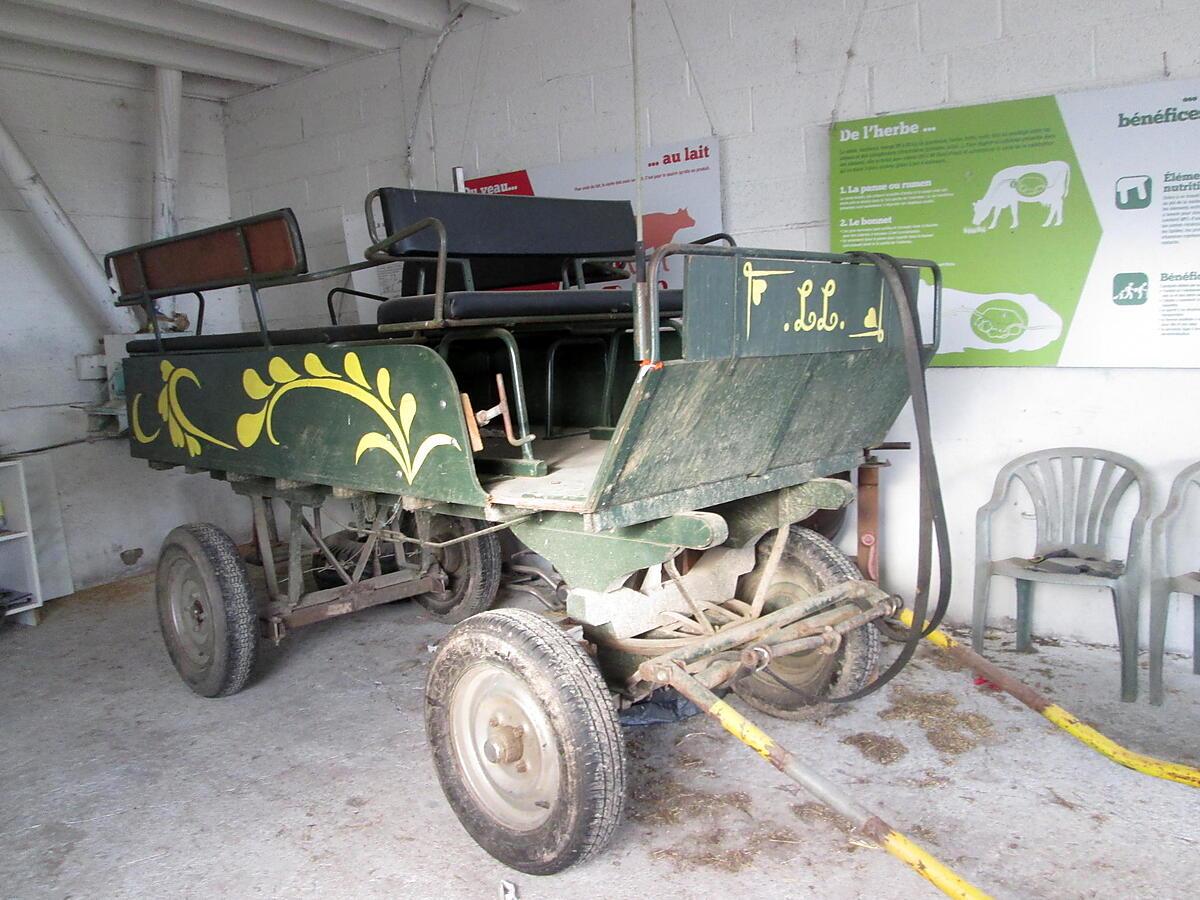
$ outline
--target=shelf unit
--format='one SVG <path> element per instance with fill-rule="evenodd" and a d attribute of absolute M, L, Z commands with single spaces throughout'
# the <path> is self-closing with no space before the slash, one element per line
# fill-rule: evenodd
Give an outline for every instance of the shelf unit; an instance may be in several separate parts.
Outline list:
<path fill-rule="evenodd" d="M 6 516 L 6 530 L 0 533 L 0 587 L 29 593 L 32 599 L 26 604 L 8 609 L 6 615 L 15 617 L 28 624 L 36 624 L 38 617 L 37 611 L 42 605 L 43 601 L 33 536 L 31 530 L 31 519 L 23 466 L 20 460 L 0 461 L 0 497 Z"/>

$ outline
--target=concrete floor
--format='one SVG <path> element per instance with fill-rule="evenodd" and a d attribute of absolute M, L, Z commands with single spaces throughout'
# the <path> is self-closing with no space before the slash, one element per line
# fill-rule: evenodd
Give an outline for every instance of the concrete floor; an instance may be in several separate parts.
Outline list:
<path fill-rule="evenodd" d="M 860 846 L 775 771 L 703 718 L 630 732 L 633 789 L 626 820 L 607 851 L 590 864 L 547 879 L 507 871 L 469 840 L 443 800 L 427 753 L 420 710 L 429 645 L 446 632 L 412 603 L 401 603 L 311 627 L 264 654 L 246 691 L 217 701 L 197 698 L 177 679 L 156 630 L 150 577 L 141 577 L 53 602 L 41 627 L 0 629 L 0 895 L 7 897 L 279 897 L 496 898 L 502 878 L 516 883 L 520 898 L 760 897 L 895 898 L 937 896 L 931 888 L 882 851 Z M 1015 701 L 981 688 L 926 649 L 900 680 L 823 725 L 765 722 L 776 735 L 975 883 L 999 897 L 1193 897 L 1200 894 L 1200 840 L 1194 790 L 1124 770 L 1068 738 Z M 992 641 L 992 656 L 1131 748 L 1200 764 L 1200 683 L 1185 660 L 1169 659 L 1167 706 L 1119 704 L 1116 653 L 1108 648 L 1042 645 L 1034 656 L 1017 656 L 1004 635 Z"/>

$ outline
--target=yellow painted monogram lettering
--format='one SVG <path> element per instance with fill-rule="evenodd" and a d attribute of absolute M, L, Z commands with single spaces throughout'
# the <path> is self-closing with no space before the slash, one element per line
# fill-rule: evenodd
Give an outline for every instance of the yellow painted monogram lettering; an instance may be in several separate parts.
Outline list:
<path fill-rule="evenodd" d="M 868 309 L 863 321 L 863 331 L 852 334 L 848 337 L 862 339 L 872 339 L 879 343 L 884 343 L 886 336 L 884 325 L 884 299 L 883 286 L 881 282 L 878 306 L 873 306 Z"/>
<path fill-rule="evenodd" d="M 792 274 L 795 270 L 769 270 L 755 269 L 751 261 L 746 261 L 743 266 L 743 275 L 746 280 L 746 311 L 745 315 L 746 327 L 746 337 L 750 337 L 753 308 L 761 304 L 763 295 L 767 289 L 768 283 L 767 278 L 772 276 Z"/>
<path fill-rule="evenodd" d="M 823 331 L 828 332 L 845 329 L 845 322 L 836 312 L 830 309 L 830 302 L 837 290 L 836 280 L 829 278 L 821 288 L 822 305 L 820 313 L 808 307 L 808 301 L 814 290 L 814 283 L 812 279 L 807 279 L 797 287 L 799 298 L 799 316 L 791 323 L 784 323 L 784 331 L 789 330 L 789 325 L 797 332 Z"/>

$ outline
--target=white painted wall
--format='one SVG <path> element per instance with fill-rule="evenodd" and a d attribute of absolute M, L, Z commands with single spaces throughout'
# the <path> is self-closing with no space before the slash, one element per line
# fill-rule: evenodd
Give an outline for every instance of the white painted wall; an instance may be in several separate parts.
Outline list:
<path fill-rule="evenodd" d="M 828 247 L 827 128 L 832 119 L 1011 98 L 1066 90 L 1200 75 L 1200 56 L 1190 23 L 1192 0 L 640 0 L 647 142 L 712 134 L 721 141 L 726 226 L 745 244 L 820 251 Z M 415 170 L 417 186 L 448 188 L 450 166 L 465 165 L 469 175 L 599 154 L 632 147 L 627 0 L 525 0 L 525 13 L 500 20 L 473 12 L 444 44 L 421 118 Z M 999 465 L 1027 450 L 1067 443 L 1103 446 L 1137 457 L 1154 471 L 1157 512 L 1171 476 L 1200 452 L 1200 424 L 1185 403 L 1200 389 L 1200 371 L 957 370 L 930 373 L 934 422 L 953 537 L 956 581 L 952 619 L 969 621 L 975 509 L 986 499 Z M 311 246 L 322 247 L 321 261 L 339 261 L 340 209 L 355 209 L 367 189 L 404 179 L 402 142 L 432 39 L 410 39 L 394 53 L 347 65 L 229 103 L 228 157 L 235 215 L 291 204 L 298 210 Z M 907 593 L 913 580 L 914 460 L 899 454 L 886 480 L 885 569 L 890 586 Z M 1110 643 L 1115 639 L 1113 617 L 1103 598 L 1044 587 L 1034 619 L 1037 630 Z M 324 316 L 323 301 L 315 292 L 288 306 L 271 306 L 274 322 L 312 325 Z M 1190 613 L 1172 618 L 1168 646 L 1190 650 Z M 996 585 L 993 616 L 1012 613 L 1011 586 Z M 893 437 L 910 435 L 903 421 Z"/>
<path fill-rule="evenodd" d="M 97 255 L 150 238 L 152 124 L 155 107 L 145 67 L 71 61 L 69 78 L 31 70 L 30 61 L 0 45 L 0 116 Z M 99 351 L 97 327 L 79 304 L 78 289 L 47 246 L 11 184 L 0 174 L 0 398 L 0 452 L 14 452 L 81 440 L 86 430 L 86 415 L 73 407 L 100 399 L 100 383 L 76 379 L 74 356 Z M 244 540 L 250 517 L 224 486 L 202 477 L 157 473 L 130 459 L 124 440 L 67 446 L 49 451 L 61 500 L 71 572 L 77 586 L 106 582 L 152 563 L 166 531 L 181 523 L 205 518 L 222 525 Z M 199 228 L 229 218 L 221 104 L 215 102 L 190 98 L 184 100 L 178 210 L 181 229 Z M 212 330 L 237 330 L 239 316 L 234 296 L 210 299 L 206 325 Z M 146 552 L 131 568 L 119 559 L 120 551 L 139 547 Z M 184 299 L 179 308 L 191 314 L 194 306 Z"/>

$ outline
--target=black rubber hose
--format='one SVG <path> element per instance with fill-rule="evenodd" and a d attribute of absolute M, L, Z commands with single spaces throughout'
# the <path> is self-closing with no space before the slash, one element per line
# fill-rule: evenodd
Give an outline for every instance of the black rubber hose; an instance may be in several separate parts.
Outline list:
<path fill-rule="evenodd" d="M 932 447 L 930 419 L 920 330 L 916 312 L 916 302 L 903 277 L 901 267 L 893 257 L 879 253 L 856 251 L 847 255 L 871 263 L 880 271 L 888 286 L 896 306 L 901 328 L 906 374 L 913 407 L 919 463 L 919 535 L 916 589 L 913 602 L 913 627 L 908 629 L 900 653 L 884 672 L 870 684 L 852 693 L 838 697 L 817 697 L 796 689 L 767 667 L 762 672 L 785 688 L 808 699 L 810 703 L 844 703 L 860 699 L 880 689 L 893 679 L 911 660 L 922 637 L 932 632 L 941 622 L 949 603 L 951 588 L 951 572 L 948 532 L 935 455 Z M 938 559 L 939 596 L 928 625 L 923 632 L 918 624 L 926 621 L 932 570 L 932 557 L 935 540 Z"/>

